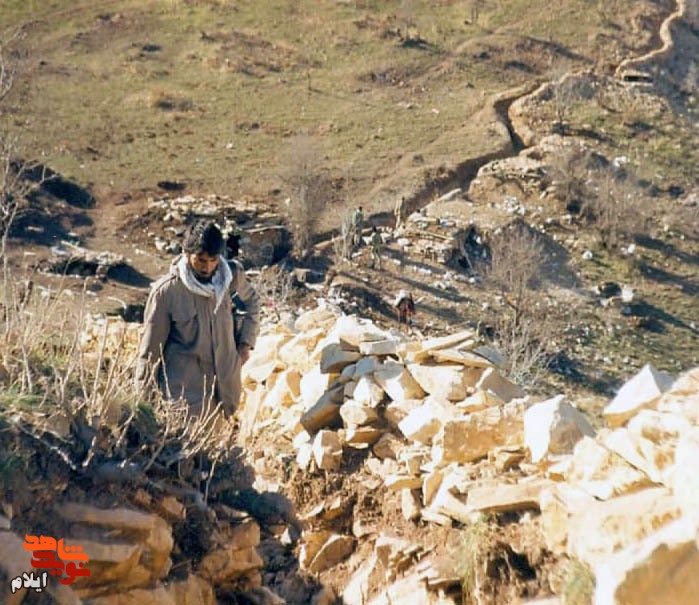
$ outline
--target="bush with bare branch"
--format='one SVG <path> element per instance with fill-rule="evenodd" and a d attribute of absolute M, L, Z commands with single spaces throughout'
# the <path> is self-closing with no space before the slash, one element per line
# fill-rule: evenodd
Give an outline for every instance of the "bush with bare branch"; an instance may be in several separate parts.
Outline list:
<path fill-rule="evenodd" d="M 579 145 L 570 145 L 563 148 L 551 157 L 550 164 L 547 171 L 547 182 L 554 187 L 556 197 L 562 202 L 567 211 L 576 214 L 580 213 L 585 201 L 589 195 L 589 156 Z"/>
<path fill-rule="evenodd" d="M 23 30 L 17 30 L 4 40 L 0 38 L 0 256 L 4 258 L 10 228 L 17 215 L 27 203 L 29 194 L 42 186 L 49 177 L 45 166 L 35 162 L 28 162 L 19 158 L 20 146 L 20 137 L 8 124 L 3 109 L 3 102 L 11 93 L 16 75 L 16 69 L 8 57 L 8 48 L 23 35 Z"/>
<path fill-rule="evenodd" d="M 289 301 L 293 286 L 293 277 L 291 273 L 282 267 L 277 265 L 267 267 L 263 267 L 259 272 L 248 275 L 252 284 L 260 299 L 261 309 L 263 316 L 271 317 L 278 321 L 281 319 L 281 313 L 286 310 L 289 310 Z"/>
<path fill-rule="evenodd" d="M 493 320 L 495 344 L 507 357 L 507 372 L 516 382 L 534 381 L 538 373 L 545 365 L 549 355 L 547 349 L 556 331 L 553 318 L 548 315 L 546 305 L 538 289 L 545 260 L 544 248 L 528 225 L 520 220 L 495 233 L 489 242 L 490 258 L 484 269 L 485 282 L 498 292 L 502 305 L 495 313 Z"/>
<path fill-rule="evenodd" d="M 354 236 L 354 225 L 351 211 L 346 211 L 341 218 L 341 223 L 339 233 L 333 239 L 333 250 L 336 264 L 341 264 L 351 259 L 351 256 L 354 248 L 353 244 Z"/>
<path fill-rule="evenodd" d="M 583 207 L 583 213 L 597 234 L 601 245 L 605 248 L 611 248 L 616 247 L 622 237 L 630 237 L 643 231 L 650 214 L 649 201 L 640 190 L 635 189 L 631 178 L 610 168 L 602 171 L 595 180 L 595 190 L 587 199 Z"/>
<path fill-rule="evenodd" d="M 316 142 L 311 136 L 295 136 L 279 161 L 282 167 L 281 178 L 290 194 L 286 209 L 287 221 L 292 234 L 293 250 L 296 255 L 302 257 L 306 255 L 317 231 L 321 213 L 329 195 L 328 179 L 322 173 L 323 156 Z"/>
<path fill-rule="evenodd" d="M 201 506 L 206 506 L 209 485 L 218 464 L 227 460 L 235 442 L 233 424 L 223 420 L 218 408 L 204 407 L 199 414 L 191 415 L 185 403 L 165 399 L 154 385 L 133 385 L 136 341 L 131 337 L 133 329 L 120 320 L 96 322 L 90 338 L 84 338 L 91 321 L 85 310 L 85 297 L 65 289 L 50 290 L 33 288 L 26 282 L 17 284 L 10 278 L 5 280 L 0 338 L 0 421 L 34 440 L 45 451 L 60 458 L 71 471 L 116 482 L 140 480 L 150 485 L 148 474 L 155 464 L 161 470 L 183 463 L 193 465 L 195 457 L 205 457 L 209 466 L 205 493 L 195 490 L 190 493 Z M 144 441 L 140 447 L 127 446 L 135 431 Z M 57 431 L 57 426 L 66 426 L 68 433 Z M 160 485 L 158 489 L 168 491 L 168 486 Z M 88 441 L 79 445 L 87 434 Z"/>
<path fill-rule="evenodd" d="M 486 0 L 469 0 L 468 4 L 470 16 L 471 23 L 477 23 L 479 19 L 480 15 L 484 9 L 486 5 Z"/>

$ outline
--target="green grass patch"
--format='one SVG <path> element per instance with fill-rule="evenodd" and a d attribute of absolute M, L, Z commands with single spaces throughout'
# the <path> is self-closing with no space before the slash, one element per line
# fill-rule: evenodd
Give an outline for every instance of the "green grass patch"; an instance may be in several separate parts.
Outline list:
<path fill-rule="evenodd" d="M 223 0 L 125 0 L 104 6 L 77 6 L 62 0 L 52 4 L 10 2 L 0 17 L 0 27 L 31 22 L 22 46 L 27 58 L 22 64 L 16 94 L 10 99 L 12 123 L 21 124 L 25 154 L 44 158 L 53 167 L 76 181 L 126 190 L 151 189 L 162 179 L 186 180 L 208 190 L 243 195 L 266 195 L 277 183 L 279 152 L 289 136 L 311 132 L 324 141 L 326 168 L 339 176 L 352 175 L 346 198 L 362 198 L 381 176 L 394 173 L 397 154 L 421 153 L 443 137 L 424 160 L 434 166 L 480 150 L 484 137 L 470 136 L 471 120 L 486 95 L 532 78 L 553 52 L 544 43 L 554 39 L 564 48 L 584 52 L 588 34 L 599 29 L 598 16 L 584 10 L 585 2 L 574 0 L 554 10 L 544 1 L 509 0 L 487 5 L 476 24 L 468 23 L 470 4 L 464 1 L 438 3 L 385 1 L 336 3 L 230 2 Z M 420 37 L 426 45 L 409 47 L 401 42 L 406 35 Z M 519 61 L 532 63 L 530 74 L 507 64 Z"/>

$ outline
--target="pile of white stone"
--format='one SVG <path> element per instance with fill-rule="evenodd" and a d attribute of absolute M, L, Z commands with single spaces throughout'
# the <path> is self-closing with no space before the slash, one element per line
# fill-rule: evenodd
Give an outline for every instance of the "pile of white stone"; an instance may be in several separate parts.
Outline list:
<path fill-rule="evenodd" d="M 400 490 L 404 517 L 446 525 L 472 522 L 483 512 L 526 511 L 541 512 L 542 539 L 551 551 L 579 558 L 593 569 L 597 582 L 597 603 L 690 603 L 699 577 L 699 553 L 696 540 L 699 521 L 699 477 L 690 462 L 699 456 L 699 370 L 674 381 L 648 365 L 619 391 L 604 413 L 610 428 L 595 431 L 582 413 L 562 395 L 544 401 L 532 400 L 522 389 L 502 376 L 493 363 L 481 354 L 471 332 L 417 342 L 353 316 L 345 316 L 325 307 L 303 313 L 292 325 L 267 325 L 244 372 L 243 431 L 274 430 L 295 444 L 299 467 L 340 470 L 348 448 L 371 449 L 364 467 L 390 490 Z M 318 573 L 349 556 L 358 537 L 308 531 L 303 538 L 302 566 Z"/>
<path fill-rule="evenodd" d="M 142 325 L 137 323 L 131 323 L 118 316 L 106 316 L 98 314 L 86 315 L 79 337 L 79 343 L 80 349 L 85 356 L 92 359 L 100 359 L 107 361 L 121 360 L 126 365 L 134 361 L 137 353 L 141 332 Z"/>

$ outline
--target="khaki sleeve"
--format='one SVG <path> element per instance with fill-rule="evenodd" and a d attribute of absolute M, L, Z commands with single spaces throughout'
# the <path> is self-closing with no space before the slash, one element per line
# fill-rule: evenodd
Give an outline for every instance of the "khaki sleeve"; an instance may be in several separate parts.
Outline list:
<path fill-rule="evenodd" d="M 246 313 L 243 320 L 241 333 L 240 344 L 245 344 L 254 349 L 259 329 L 260 317 L 260 303 L 259 296 L 246 276 L 244 268 L 237 261 L 234 265 L 234 281 L 233 285 L 242 304 Z"/>
<path fill-rule="evenodd" d="M 154 373 L 161 360 L 163 350 L 168 338 L 170 329 L 170 314 L 162 288 L 151 289 L 145 308 L 143 332 L 140 343 L 135 376 L 137 382 L 145 382 Z"/>

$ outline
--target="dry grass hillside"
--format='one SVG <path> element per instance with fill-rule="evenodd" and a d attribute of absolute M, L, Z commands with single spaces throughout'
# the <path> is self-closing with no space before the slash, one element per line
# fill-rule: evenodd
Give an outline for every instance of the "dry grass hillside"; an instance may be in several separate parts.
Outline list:
<path fill-rule="evenodd" d="M 386 209 L 381 200 L 423 181 L 424 175 L 474 155 L 485 155 L 495 143 L 482 130 L 477 115 L 489 95 L 571 68 L 598 64 L 608 69 L 623 57 L 652 47 L 659 22 L 672 5 L 668 2 L 587 2 L 576 0 L 556 2 L 510 0 L 423 2 L 256 2 L 161 0 L 77 4 L 61 1 L 27 3 L 5 0 L 0 18 L 1 31 L 22 27 L 23 34 L 11 50 L 20 74 L 3 118 L 22 131 L 23 154 L 41 159 L 65 176 L 103 196 L 137 196 L 163 180 L 182 181 L 191 189 L 241 197 L 283 199 L 280 161 L 293 136 L 309 134 L 321 153 L 321 167 L 334 182 L 338 204 L 363 202 L 373 211 Z"/>

